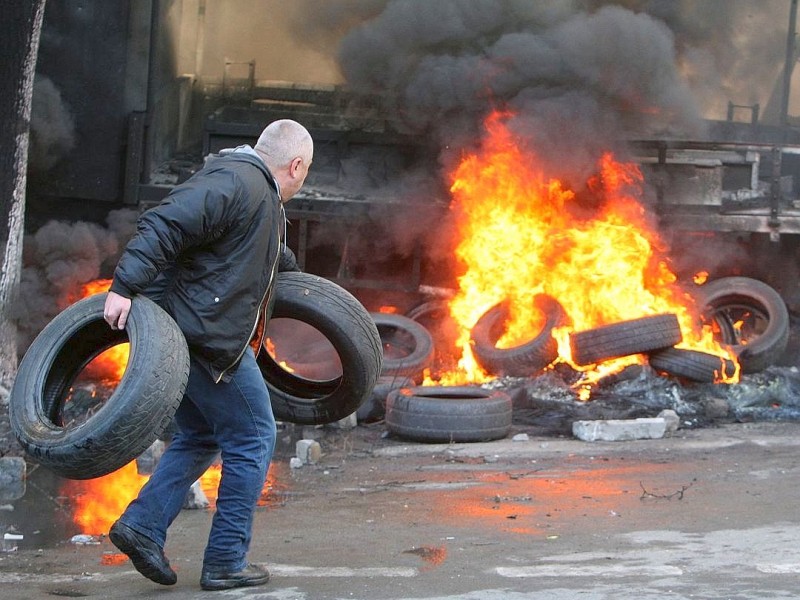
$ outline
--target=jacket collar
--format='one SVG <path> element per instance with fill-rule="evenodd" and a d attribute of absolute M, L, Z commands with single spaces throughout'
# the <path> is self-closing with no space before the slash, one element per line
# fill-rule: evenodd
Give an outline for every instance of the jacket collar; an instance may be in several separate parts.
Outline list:
<path fill-rule="evenodd" d="M 272 174 L 262 159 L 254 149 L 249 144 L 245 144 L 232 148 L 228 148 L 220 150 L 217 156 L 231 158 L 238 160 L 243 160 L 246 162 L 250 162 L 258 166 L 265 174 L 268 180 L 273 185 L 280 198 L 280 187 L 276 179 Z"/>

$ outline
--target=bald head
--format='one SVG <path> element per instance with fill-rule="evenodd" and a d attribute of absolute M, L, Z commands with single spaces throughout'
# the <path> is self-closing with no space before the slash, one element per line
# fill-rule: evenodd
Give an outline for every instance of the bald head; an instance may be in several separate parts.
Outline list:
<path fill-rule="evenodd" d="M 303 185 L 313 158 L 313 141 L 307 129 L 297 122 L 289 119 L 282 119 L 270 123 L 262 132 L 254 148 L 264 161 L 266 165 L 277 181 L 281 190 L 281 200 L 285 202 L 295 195 Z"/>
<path fill-rule="evenodd" d="M 272 122 L 264 129 L 254 148 L 261 153 L 268 167 L 273 168 L 286 167 L 295 157 L 300 157 L 309 164 L 313 157 L 313 142 L 311 136 L 304 126 L 293 120 L 284 119 Z"/>

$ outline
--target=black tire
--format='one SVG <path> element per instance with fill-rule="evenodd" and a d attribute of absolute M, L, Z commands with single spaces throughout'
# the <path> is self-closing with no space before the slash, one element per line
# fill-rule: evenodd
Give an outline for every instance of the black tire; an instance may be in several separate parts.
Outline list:
<path fill-rule="evenodd" d="M 444 300 L 432 300 L 423 303 L 409 310 L 405 316 L 424 325 L 427 321 L 431 320 L 436 321 L 440 320 L 449 314 L 448 301 Z"/>
<path fill-rule="evenodd" d="M 543 370 L 558 357 L 558 343 L 552 336 L 553 328 L 568 324 L 568 318 L 561 304 L 553 297 L 541 293 L 533 298 L 534 306 L 545 316 L 545 322 L 539 334 L 522 344 L 507 348 L 497 348 L 496 343 L 505 332 L 505 324 L 509 314 L 509 306 L 507 301 L 496 304 L 480 317 L 470 332 L 473 355 L 482 369 L 491 374 L 502 376 L 524 377 L 533 375 Z"/>
<path fill-rule="evenodd" d="M 476 442 L 500 439 L 508 435 L 512 422 L 512 401 L 509 395 L 499 390 L 487 390 L 479 387 L 461 386 L 436 386 L 394 389 L 386 397 L 386 424 L 388 431 L 406 439 L 424 442 Z"/>
<path fill-rule="evenodd" d="M 724 378 L 729 378 L 735 375 L 736 364 L 729 359 L 705 352 L 686 349 L 669 348 L 648 354 L 649 365 L 656 371 L 679 378 L 697 382 L 712 383 L 720 381 Z"/>
<path fill-rule="evenodd" d="M 434 344 L 432 336 L 424 326 L 409 318 L 401 315 L 372 312 L 371 316 L 375 323 L 381 340 L 383 351 L 381 376 L 409 377 L 417 383 L 421 383 L 424 370 L 432 365 L 434 353 Z M 392 356 L 399 350 L 402 356 Z"/>
<path fill-rule="evenodd" d="M 713 319 L 719 323 L 742 322 L 745 327 L 739 328 L 720 326 L 723 338 L 721 342 L 730 346 L 739 361 L 743 373 L 758 372 L 775 363 L 787 348 L 790 331 L 788 309 L 780 295 L 774 288 L 760 281 L 745 277 L 727 277 L 711 281 L 700 287 L 696 295 L 704 318 Z"/>
<path fill-rule="evenodd" d="M 317 425 L 336 421 L 354 413 L 371 392 L 381 372 L 383 351 L 377 328 L 370 314 L 358 300 L 342 287 L 321 277 L 301 272 L 280 272 L 276 284 L 273 317 L 294 319 L 315 327 L 331 343 L 341 362 L 342 375 L 325 381 L 304 378 L 288 371 L 279 365 L 268 352 L 262 350 L 258 356 L 258 363 L 270 392 L 273 411 L 277 420 L 301 424 Z"/>
<path fill-rule="evenodd" d="M 673 314 L 659 314 L 611 324 L 579 332 L 575 332 L 570 335 L 570 343 L 572 358 L 576 365 L 586 366 L 621 357 L 653 351 L 674 346 L 682 341 L 682 335 L 677 316 Z"/>
<path fill-rule="evenodd" d="M 386 399 L 388 395 L 392 390 L 404 387 L 411 387 L 415 385 L 414 381 L 408 377 L 381 376 L 378 380 L 367 400 L 363 403 L 359 407 L 356 413 L 358 423 L 374 423 L 385 419 L 385 413 Z"/>
<path fill-rule="evenodd" d="M 189 354 L 184 337 L 171 317 L 155 303 L 142 296 L 135 296 L 125 331 L 113 331 L 103 319 L 106 293 L 83 298 L 59 314 L 47 325 L 31 344 L 21 362 L 9 400 L 10 423 L 16 438 L 32 459 L 68 479 L 88 479 L 103 476 L 120 468 L 136 458 L 167 430 L 184 394 L 189 372 Z M 130 342 L 129 358 L 125 372 L 109 397 L 81 423 L 65 423 L 64 417 L 72 384 L 86 365 L 105 350 L 126 341 Z"/>

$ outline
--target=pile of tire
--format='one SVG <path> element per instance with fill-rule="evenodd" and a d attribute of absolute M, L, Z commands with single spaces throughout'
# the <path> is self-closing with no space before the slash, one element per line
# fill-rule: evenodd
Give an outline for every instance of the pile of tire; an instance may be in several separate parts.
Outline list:
<path fill-rule="evenodd" d="M 651 367 L 661 373 L 697 382 L 713 382 L 719 379 L 721 373 L 728 377 L 735 375 L 735 364 L 730 360 L 705 352 L 675 348 L 682 340 L 682 334 L 677 316 L 671 313 L 665 313 L 614 323 L 592 329 L 571 333 L 570 338 L 570 348 L 573 361 L 580 366 L 587 366 L 634 354 L 645 354 Z"/>
<path fill-rule="evenodd" d="M 435 351 L 433 336 L 424 325 L 407 316 L 392 313 L 372 312 L 370 314 L 376 326 L 382 345 L 383 359 L 380 376 L 368 398 L 360 405 L 356 412 L 358 423 L 373 423 L 385 419 L 386 402 L 388 394 L 395 389 L 417 385 L 423 382 L 426 371 L 432 367 Z"/>
<path fill-rule="evenodd" d="M 425 442 L 449 442 L 482 441 L 504 437 L 511 426 L 512 402 L 506 393 L 470 386 L 409 387 L 400 385 L 383 391 L 386 395 L 385 411 L 387 429 L 400 437 Z M 776 362 L 787 347 L 789 334 L 789 319 L 787 307 L 777 291 L 761 281 L 743 277 L 728 277 L 712 281 L 697 289 L 696 300 L 703 323 L 712 325 L 720 343 L 732 350 L 744 374 L 759 371 Z M 732 360 L 711 353 L 676 348 L 683 338 L 677 315 L 668 313 L 645 316 L 571 333 L 569 340 L 572 359 L 577 366 L 589 366 L 629 355 L 644 354 L 654 371 L 686 381 L 712 383 L 735 375 L 736 365 Z M 473 354 L 481 368 L 496 376 L 533 377 L 557 359 L 557 345 L 551 334 L 554 328 L 569 324 L 569 318 L 560 304 L 551 296 L 539 295 L 532 300 L 545 317 L 543 328 L 531 339 L 511 348 L 497 348 L 496 343 L 504 333 L 509 311 L 508 302 L 498 303 L 483 314 L 470 332 Z M 423 313 L 439 310 L 439 305 L 426 304 Z M 419 358 L 426 353 L 409 351 L 409 357 Z M 427 341 L 419 346 L 427 351 Z"/>
<path fill-rule="evenodd" d="M 709 324 L 716 333 L 718 342 L 732 351 L 744 374 L 758 372 L 775 363 L 787 347 L 789 336 L 789 317 L 786 305 L 776 290 L 763 282 L 745 277 L 728 277 L 714 280 L 698 288 L 695 298 L 703 323 Z M 647 355 L 650 366 L 658 372 L 689 381 L 710 383 L 734 376 L 736 368 L 734 361 L 714 354 L 693 350 L 674 348 L 683 339 L 677 318 L 674 314 L 662 314 L 616 323 L 569 335 L 573 361 L 578 365 L 585 366 L 628 355 L 643 353 Z"/>

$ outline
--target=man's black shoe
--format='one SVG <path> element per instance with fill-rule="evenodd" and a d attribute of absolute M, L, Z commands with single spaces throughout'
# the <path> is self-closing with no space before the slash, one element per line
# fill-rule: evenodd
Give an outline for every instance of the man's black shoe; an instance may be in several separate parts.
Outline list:
<path fill-rule="evenodd" d="M 251 564 L 247 564 L 245 568 L 236 572 L 229 572 L 216 570 L 211 568 L 202 570 L 200 585 L 203 590 L 222 590 L 240 587 L 255 586 L 265 584 L 270 580 L 270 575 L 267 569 Z"/>
<path fill-rule="evenodd" d="M 138 533 L 120 521 L 116 521 L 112 526 L 109 532 L 109 538 L 116 547 L 129 557 L 137 571 L 152 581 L 164 585 L 174 585 L 177 580 L 177 575 L 172 569 L 162 549 L 157 543 L 145 536 Z"/>

